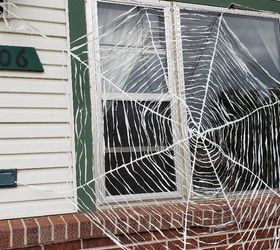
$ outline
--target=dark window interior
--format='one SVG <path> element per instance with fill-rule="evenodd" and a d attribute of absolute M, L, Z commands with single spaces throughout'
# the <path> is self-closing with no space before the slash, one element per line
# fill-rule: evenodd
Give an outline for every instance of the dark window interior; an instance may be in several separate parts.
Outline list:
<path fill-rule="evenodd" d="M 149 193 L 169 192 L 177 190 L 176 183 L 175 168 L 173 158 L 173 151 L 165 151 L 164 153 L 156 154 L 152 156 L 146 156 L 149 154 L 153 154 L 157 152 L 141 151 L 143 152 L 132 152 L 110 153 L 105 154 L 106 186 L 107 195 L 117 195 Z M 115 170 L 112 172 L 109 170 Z"/>
<path fill-rule="evenodd" d="M 4 14 L 3 13 L 3 6 L 0 6 L 0 15 Z M 2 4 L 4 1 L 5 0 L 0 0 L 0 4 Z"/>
<path fill-rule="evenodd" d="M 104 127 L 105 147 L 144 147 L 167 146 L 173 143 L 172 137 L 171 120 L 171 111 L 169 102 L 145 101 L 147 102 L 142 101 L 138 103 L 131 101 L 107 101 L 107 105 L 104 108 Z M 163 115 L 161 117 L 157 114 Z M 164 119 L 165 117 L 169 119 Z"/>
<path fill-rule="evenodd" d="M 161 153 L 157 154 L 157 150 L 165 148 L 173 142 L 172 138 L 171 123 L 168 119 L 164 119 L 164 117 L 171 119 L 170 102 L 142 101 L 138 103 L 131 101 L 107 101 L 104 111 L 104 132 L 105 146 L 109 152 L 105 154 L 106 188 L 108 194 L 112 195 L 129 194 L 152 193 L 174 191 L 176 190 L 176 182 L 174 162 L 174 155 L 172 150 L 167 150 Z M 162 118 L 152 113 L 162 114 Z"/>

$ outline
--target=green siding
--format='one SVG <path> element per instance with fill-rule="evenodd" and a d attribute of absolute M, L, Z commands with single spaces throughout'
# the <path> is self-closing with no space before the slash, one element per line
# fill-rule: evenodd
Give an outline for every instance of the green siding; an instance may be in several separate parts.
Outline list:
<path fill-rule="evenodd" d="M 221 7 L 229 7 L 232 3 L 235 4 L 239 5 L 244 6 L 244 9 L 248 8 L 251 9 L 261 10 L 273 12 L 278 13 L 280 13 L 280 3 L 275 0 L 180 0 L 177 2 L 181 2 L 194 4 L 207 5 Z"/>
<path fill-rule="evenodd" d="M 70 37 L 71 45 L 71 50 L 73 54 L 71 57 L 72 77 L 73 97 L 75 128 L 75 139 L 76 161 L 76 179 L 78 188 L 77 193 L 79 210 L 86 212 L 94 209 L 95 206 L 94 201 L 94 183 L 92 183 L 93 177 L 93 168 L 92 164 L 93 160 L 92 145 L 92 135 L 91 112 L 90 91 L 88 69 L 86 66 L 88 63 L 88 56 L 84 52 L 88 51 L 87 47 L 86 28 L 85 5 L 84 0 L 68 0 L 69 12 Z M 75 59 L 76 55 L 80 58 Z"/>

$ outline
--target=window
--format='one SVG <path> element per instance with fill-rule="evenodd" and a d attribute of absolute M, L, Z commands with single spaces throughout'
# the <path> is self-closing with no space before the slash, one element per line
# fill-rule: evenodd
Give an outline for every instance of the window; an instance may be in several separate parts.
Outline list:
<path fill-rule="evenodd" d="M 96 7 L 99 39 L 94 45 L 97 52 L 95 100 L 96 120 L 95 134 L 98 139 L 95 146 L 96 165 L 100 165 L 95 174 L 100 177 L 97 185 L 102 192 L 101 202 L 125 199 L 178 196 L 189 190 L 196 196 L 204 195 L 215 196 L 222 192 L 236 192 L 253 190 L 255 188 L 279 188 L 279 173 L 278 169 L 280 158 L 277 151 L 280 144 L 278 133 L 280 125 L 278 104 L 274 105 L 280 96 L 279 87 L 279 69 L 280 65 L 279 44 L 279 19 L 254 15 L 234 14 L 230 11 L 223 13 L 215 11 L 204 12 L 186 9 L 184 3 L 175 8 L 175 14 L 171 14 L 169 4 L 162 6 L 136 6 L 130 3 L 98 2 Z"/>
<path fill-rule="evenodd" d="M 105 149 L 101 157 L 104 156 L 103 160 L 105 179 L 101 185 L 105 186 L 105 197 L 124 196 L 130 196 L 142 194 L 168 193 L 177 191 L 174 155 L 174 148 L 167 149 L 173 143 L 172 120 L 172 99 L 169 93 L 167 74 L 168 75 L 164 10 L 159 8 L 151 8 L 129 5 L 99 2 L 97 6 L 98 10 L 99 42 L 101 69 L 103 79 L 101 79 L 100 100 L 102 106 L 103 136 L 103 144 Z"/>
<path fill-rule="evenodd" d="M 200 122 L 203 131 L 208 131 L 206 138 L 200 138 L 190 143 L 190 148 L 195 164 L 193 176 L 194 188 L 197 195 L 206 193 L 213 194 L 221 193 L 221 186 L 228 192 L 246 191 L 267 188 L 266 184 L 272 188 L 279 188 L 279 155 L 277 151 L 280 144 L 278 135 L 280 126 L 279 113 L 279 105 L 270 105 L 279 99 L 279 20 L 270 18 L 224 14 L 219 28 L 220 13 L 201 13 L 181 10 L 182 41 L 186 100 L 192 116 L 196 123 L 189 123 L 190 129 L 195 130 Z M 213 48 L 219 31 L 219 36 L 213 65 L 210 66 L 213 53 Z M 212 73 L 209 82 L 206 81 L 211 67 Z M 209 93 L 206 96 L 204 90 L 208 83 Z M 203 116 L 200 112 L 196 110 L 203 110 Z M 216 130 L 217 126 L 222 128 Z"/>

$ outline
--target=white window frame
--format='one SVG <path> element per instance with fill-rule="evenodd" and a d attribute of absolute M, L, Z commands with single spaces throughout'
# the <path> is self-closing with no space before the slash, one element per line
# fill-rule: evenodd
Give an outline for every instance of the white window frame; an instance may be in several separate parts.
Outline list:
<path fill-rule="evenodd" d="M 226 8 L 222 7 L 218 7 L 207 5 L 189 4 L 176 2 L 175 4 L 174 2 L 174 8 L 177 8 L 187 10 L 205 12 L 207 13 L 216 12 L 227 14 L 232 14 L 236 15 L 249 16 L 258 17 L 271 18 L 278 19 L 280 22 L 280 14 L 269 12 L 263 11 L 261 12 L 256 10 L 256 11 L 251 10 L 231 9 Z"/>
<path fill-rule="evenodd" d="M 262 12 L 250 10 L 232 9 L 207 5 L 192 4 L 186 3 L 174 2 L 173 9 L 174 7 L 174 13 L 178 13 L 175 16 L 175 29 L 179 31 L 176 32 L 176 40 L 181 41 L 181 35 L 180 14 L 180 10 L 185 10 L 201 12 L 210 13 L 217 13 L 230 14 L 240 16 L 267 18 L 274 19 L 278 20 L 279 24 L 279 30 L 280 28 L 280 14 L 269 12 L 264 11 Z M 188 193 L 183 195 L 187 198 L 193 200 L 207 200 L 209 199 L 206 194 L 202 197 L 195 196 L 193 190 L 193 185 L 189 185 L 186 189 Z M 179 64 L 183 62 L 183 58 L 179 58 L 179 63 L 178 61 L 179 67 L 178 74 L 184 74 L 183 66 Z M 249 194 L 254 191 L 248 190 L 246 191 L 238 192 L 244 194 Z M 220 199 L 224 199 L 224 195 L 219 195 L 214 198 Z M 182 46 L 177 46 L 178 50 L 182 51 Z M 268 190 L 270 191 L 265 191 L 265 193 L 274 193 L 274 191 Z M 185 86 L 185 81 L 184 76 L 181 80 Z M 280 190 L 280 186 L 279 189 L 274 190 L 278 192 Z M 191 179 L 189 183 L 193 182 L 191 177 Z M 189 169 L 191 167 L 188 165 Z M 279 39 L 280 42 L 280 36 Z"/>
<path fill-rule="evenodd" d="M 154 200 L 176 199 L 181 200 L 182 198 L 195 199 L 199 197 L 194 196 L 190 196 L 192 189 L 190 172 L 190 161 L 188 140 L 184 141 L 184 146 L 177 145 L 174 151 L 175 162 L 180 162 L 180 166 L 186 166 L 182 171 L 182 175 L 178 174 L 179 170 L 175 164 L 177 191 L 173 192 L 151 193 L 147 193 L 131 195 L 122 195 L 106 197 L 105 190 L 105 146 L 103 142 L 103 134 L 99 133 L 103 130 L 103 115 L 101 103 L 103 93 L 100 87 L 101 79 L 98 26 L 97 6 L 97 2 L 104 2 L 134 6 L 137 4 L 132 0 L 88 0 L 86 3 L 88 37 L 89 60 L 91 95 L 93 134 L 93 161 L 94 175 L 97 180 L 95 184 L 96 205 L 101 207 L 111 205 L 129 202 L 140 202 Z M 168 86 L 169 92 L 184 99 L 184 74 L 181 35 L 180 14 L 181 9 L 208 13 L 215 12 L 247 16 L 251 16 L 278 19 L 280 24 L 280 15 L 276 14 L 253 11 L 231 9 L 227 9 L 222 7 L 182 3 L 177 3 L 154 0 L 142 0 L 137 2 L 138 6 L 164 9 L 166 36 L 166 48 L 168 71 Z M 180 110 L 180 105 L 178 104 L 179 109 L 171 110 L 171 115 L 174 115 L 174 119 L 181 122 L 182 124 L 186 124 L 186 118 L 182 114 L 183 110 Z M 129 93 L 133 98 L 143 100 L 155 100 L 156 94 L 137 94 Z M 106 93 L 106 100 L 124 100 L 125 94 L 110 94 Z M 173 131 L 180 131 L 178 135 L 175 135 L 175 139 L 187 138 L 188 133 L 182 126 Z M 159 93 L 158 97 L 163 96 Z M 98 179 L 99 176 L 103 176 L 102 178 Z"/>
<path fill-rule="evenodd" d="M 105 168 L 104 157 L 105 147 L 99 131 L 103 131 L 103 123 L 101 102 L 103 93 L 99 86 L 101 86 L 101 78 L 100 80 L 101 71 L 99 65 L 100 58 L 99 51 L 98 29 L 97 2 L 104 2 L 121 4 L 134 6 L 136 5 L 134 1 L 122 1 L 114 0 L 108 1 L 100 0 L 102 1 L 93 0 L 88 2 L 87 11 L 87 15 L 93 25 L 93 26 L 88 22 L 89 33 L 92 33 L 91 38 L 89 40 L 89 51 L 94 51 L 89 59 L 91 66 L 91 83 L 92 109 L 96 115 L 92 115 L 93 125 L 93 138 L 97 141 L 93 142 L 94 152 L 94 164 L 93 162 L 94 172 L 96 177 L 105 175 Z M 180 198 L 182 193 L 180 189 L 182 177 L 179 176 L 176 170 L 178 166 L 175 166 L 176 178 L 176 185 L 177 191 L 172 192 L 150 193 L 111 196 L 105 197 L 105 178 L 97 180 L 95 184 L 96 196 L 96 201 L 97 205 L 105 205 L 109 203 L 117 203 L 131 201 L 137 201 L 160 199 Z M 166 40 L 166 48 L 168 71 L 168 83 L 169 92 L 175 90 L 172 86 L 173 83 L 171 75 L 174 75 L 173 69 L 170 65 L 171 61 L 172 50 L 170 47 L 172 42 L 167 39 L 172 35 L 170 23 L 171 17 L 170 6 L 170 2 L 154 1 L 146 1 L 144 0 L 136 4 L 139 6 L 158 8 L 163 9 L 165 18 Z M 155 101 L 160 98 L 162 102 L 163 94 L 151 94 L 129 93 L 129 96 L 142 101 L 149 100 Z M 110 94 L 106 93 L 106 100 L 122 100 L 127 99 L 126 94 Z M 168 101 L 172 99 L 167 94 L 164 100 Z M 174 149 L 174 156 L 176 159 L 178 150 Z M 171 116 L 175 112 L 171 110 Z M 92 60 L 94 56 L 95 61 Z M 92 69 L 95 73 L 92 73 Z"/>

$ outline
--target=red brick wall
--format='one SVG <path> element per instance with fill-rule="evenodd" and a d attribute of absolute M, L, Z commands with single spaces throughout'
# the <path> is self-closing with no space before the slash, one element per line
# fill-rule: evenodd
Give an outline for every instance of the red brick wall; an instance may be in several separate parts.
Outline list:
<path fill-rule="evenodd" d="M 215 250 L 230 249 L 278 249 L 280 233 L 279 209 L 280 198 L 269 196 L 264 199 L 240 200 L 233 202 L 230 207 L 225 201 L 190 204 L 170 204 L 133 208 L 123 208 L 100 211 L 88 214 L 72 214 L 0 221 L 0 249 L 57 250 L 73 250 L 93 248 L 100 249 L 121 249 L 121 246 L 125 246 L 129 249 L 184 249 L 184 232 L 187 236 L 186 249 L 211 249 Z M 115 238 L 115 242 L 108 238 L 106 234 L 112 234 Z M 185 227 L 186 211 L 188 206 L 187 223 Z M 187 228 L 186 233 L 183 229 Z M 119 246 L 115 243 L 119 242 Z"/>

